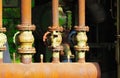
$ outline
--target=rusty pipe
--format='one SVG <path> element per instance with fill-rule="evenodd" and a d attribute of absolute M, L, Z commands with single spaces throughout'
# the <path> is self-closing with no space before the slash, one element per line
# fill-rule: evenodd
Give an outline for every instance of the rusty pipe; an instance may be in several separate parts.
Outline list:
<path fill-rule="evenodd" d="M 77 53 L 78 51 L 78 62 L 84 63 L 85 61 L 85 52 L 88 51 L 89 51 L 89 46 L 87 46 L 86 42 L 87 44 L 87 37 L 86 32 L 89 31 L 89 27 L 87 26 L 85 26 L 85 0 L 78 0 L 78 6 L 79 4 L 78 11 L 78 26 L 76 26 L 74 27 L 77 32 L 76 39 L 77 43 L 78 44 L 74 46 L 74 48 L 76 51 Z"/>
<path fill-rule="evenodd" d="M 3 63 L 3 53 L 6 49 L 6 46 L 4 44 L 6 43 L 7 39 L 6 35 L 2 32 L 6 32 L 6 28 L 2 27 L 2 0 L 0 0 L 0 63 Z"/>
<path fill-rule="evenodd" d="M 85 0 L 78 0 L 78 2 L 79 8 L 78 6 L 79 10 L 78 9 L 79 12 L 79 16 L 78 23 L 79 25 L 77 26 L 85 26 Z"/>
<path fill-rule="evenodd" d="M 60 25 L 59 27 L 59 11 L 58 10 L 59 0 L 52 0 L 52 26 L 48 27 L 49 34 L 47 31 L 43 37 L 43 40 L 46 41 L 45 37 L 46 39 L 48 37 L 50 40 L 51 44 L 47 46 L 49 46 L 49 49 L 50 47 L 53 53 L 53 58 L 52 62 L 57 63 L 59 63 L 59 51 L 60 53 L 63 49 L 62 45 L 61 47 L 62 38 L 61 31 L 63 31 L 63 29 Z M 49 37 L 46 35 L 50 34 L 50 36 Z"/>
<path fill-rule="evenodd" d="M 0 0 L 0 28 L 2 28 L 2 0 Z"/>
<path fill-rule="evenodd" d="M 55 64 L 51 63 L 39 63 L 23 64 L 19 64 L 13 63 L 15 64 L 0 64 L 0 78 L 100 78 L 100 69 L 98 64 L 96 63 L 53 63 Z"/>
<path fill-rule="evenodd" d="M 22 21 L 21 19 L 22 23 L 23 24 L 31 25 L 31 0 L 21 0 L 21 15 L 22 13 L 21 17 L 22 15 Z"/>
<path fill-rule="evenodd" d="M 2 12 L 3 11 L 2 7 L 3 9 L 2 5 L 3 7 L 2 2 L 3 4 L 2 0 L 0 0 L 0 32 L 6 32 L 6 28 L 1 25 L 3 25 L 2 20 L 2 14 L 3 16 Z"/>
<path fill-rule="evenodd" d="M 59 25 L 59 20 L 57 19 L 59 19 L 58 15 L 59 15 L 58 7 L 59 3 L 59 0 L 52 0 L 52 12 L 53 16 L 52 14 L 53 22 L 53 27 L 58 27 Z"/>
<path fill-rule="evenodd" d="M 21 25 L 18 25 L 17 27 L 19 31 L 20 29 L 20 34 L 17 36 L 15 36 L 19 38 L 19 44 L 20 42 L 19 46 L 21 47 L 18 47 L 18 51 L 21 55 L 21 62 L 26 64 L 31 63 L 32 63 L 32 56 L 35 52 L 35 48 L 33 46 L 34 41 L 34 37 L 32 33 L 32 30 L 35 30 L 35 25 L 31 25 L 32 21 L 31 23 L 31 0 L 21 0 L 21 15 L 22 13 L 21 17 L 22 15 L 21 21 Z"/>

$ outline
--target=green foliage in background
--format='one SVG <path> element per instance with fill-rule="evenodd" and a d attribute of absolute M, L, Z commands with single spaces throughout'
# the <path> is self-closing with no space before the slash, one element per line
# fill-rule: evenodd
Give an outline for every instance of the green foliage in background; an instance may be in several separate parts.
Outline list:
<path fill-rule="evenodd" d="M 3 26 L 6 27 L 7 31 L 5 34 L 6 34 L 8 43 L 9 45 L 9 50 L 11 58 L 13 58 L 13 53 L 16 53 L 16 60 L 19 59 L 19 54 L 17 52 L 17 48 L 15 44 L 13 42 L 13 38 L 14 34 L 18 31 L 16 28 L 17 25 L 21 23 L 20 21 L 21 21 L 20 7 L 20 6 L 16 7 L 7 7 L 3 8 Z M 34 0 L 32 0 L 32 7 L 34 7 Z"/>
<path fill-rule="evenodd" d="M 16 54 L 16 47 L 14 43 L 13 42 L 13 37 L 14 35 L 17 31 L 16 27 L 19 23 L 20 25 L 20 8 L 3 8 L 3 26 L 6 27 L 7 31 L 6 33 L 9 46 L 9 51 L 12 58 L 12 54 L 15 52 Z"/>
<path fill-rule="evenodd" d="M 9 47 L 9 51 L 12 59 L 13 55 L 13 53 L 16 53 L 17 54 L 16 59 L 18 58 L 19 60 L 19 54 L 17 52 L 17 48 L 15 44 L 13 43 L 13 39 L 14 35 L 18 30 L 16 28 L 17 25 L 22 23 L 20 22 L 21 20 L 20 7 L 7 7 L 3 8 L 3 26 L 6 27 L 7 31 L 6 33 L 8 41 Z M 66 25 L 67 27 L 68 23 L 65 23 L 69 20 L 66 20 L 69 18 L 66 17 L 69 17 L 70 20 L 71 18 L 72 17 L 67 15 L 70 15 L 67 13 L 66 15 L 64 11 L 63 13 L 62 7 L 60 7 L 59 12 L 59 22 L 60 26 L 62 26 L 66 28 Z M 47 58 L 46 56 L 47 60 L 47 61 L 51 60 L 48 58 L 52 57 L 50 56 L 51 54 L 50 53 L 46 53 Z M 32 0 L 32 8 L 33 8 L 35 4 L 34 5 L 34 0 Z M 45 23 L 46 25 L 46 20 Z M 69 25 L 70 24 L 72 23 L 69 23 Z"/>

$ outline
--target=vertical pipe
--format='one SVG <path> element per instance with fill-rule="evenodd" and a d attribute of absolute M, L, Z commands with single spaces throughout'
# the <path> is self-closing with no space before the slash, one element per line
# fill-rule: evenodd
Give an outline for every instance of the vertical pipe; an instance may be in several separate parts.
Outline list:
<path fill-rule="evenodd" d="M 116 59 L 118 63 L 117 62 L 118 66 L 117 64 L 118 69 L 117 72 L 118 78 L 120 78 L 120 26 L 119 28 L 120 24 L 120 6 L 119 8 L 120 4 L 120 1 L 118 0 L 117 1 L 117 34 L 118 36 L 116 46 Z"/>
<path fill-rule="evenodd" d="M 21 25 L 18 25 L 18 29 L 20 30 L 20 33 L 18 37 L 19 38 L 20 46 L 18 49 L 18 51 L 21 55 L 21 62 L 25 64 L 32 63 L 32 56 L 35 52 L 35 48 L 33 47 L 34 39 L 33 35 L 32 34 L 32 30 L 35 30 L 35 25 L 31 25 L 32 21 L 31 23 L 32 19 L 31 21 L 31 0 L 21 0 L 21 14 L 22 16 L 21 21 Z"/>
<path fill-rule="evenodd" d="M 31 24 L 31 0 L 21 0 L 21 12 L 22 16 L 21 14 L 22 18 L 22 24 L 32 25 Z"/>
<path fill-rule="evenodd" d="M 6 32 L 6 28 L 3 28 L 2 25 L 2 0 L 0 0 L 0 63 L 3 63 L 3 53 L 6 49 L 6 46 L 4 44 L 6 43 L 7 39 L 6 35 L 2 32 Z"/>
<path fill-rule="evenodd" d="M 63 29 L 63 28 L 59 26 L 59 13 L 58 9 L 59 5 L 59 0 L 52 0 L 52 14 L 53 20 L 53 24 L 51 28 L 48 29 L 51 31 L 52 31 L 51 34 L 51 42 L 52 40 L 51 45 L 53 53 L 53 58 L 52 62 L 53 62 L 56 63 L 54 62 L 58 63 L 59 61 L 59 53 L 63 48 L 61 46 L 62 38 L 60 30 L 61 32 Z M 58 32 L 58 31 L 59 31 L 60 32 Z"/>
<path fill-rule="evenodd" d="M 77 1 L 79 2 L 78 6 L 79 5 L 78 9 L 79 7 L 79 18 L 78 21 L 79 19 L 78 23 L 79 25 L 77 26 L 85 26 L 85 0 L 81 0 Z"/>
<path fill-rule="evenodd" d="M 79 27 L 84 26 L 85 26 L 85 0 L 78 0 L 78 9 L 79 7 L 78 12 L 79 16 L 78 14 L 79 17 L 78 22 L 79 26 L 78 24 Z M 81 63 L 85 62 L 85 52 L 80 51 L 78 54 L 79 60 L 78 58 L 78 62 L 82 62 Z M 79 45 L 84 44 L 79 42 L 78 41 L 78 45 Z M 81 36 L 79 35 L 77 36 L 84 37 L 86 35 Z M 83 32 L 80 32 L 77 34 L 81 33 Z M 79 39 L 78 38 L 78 40 L 79 40 Z M 81 40 L 80 39 L 80 41 L 81 41 Z M 84 43 L 85 43 L 85 42 L 84 41 Z M 80 43 L 81 44 L 79 44 L 79 43 Z"/>
<path fill-rule="evenodd" d="M 59 25 L 59 24 L 58 17 L 59 19 L 58 14 L 59 16 L 58 7 L 59 1 L 57 0 L 52 0 L 52 12 L 53 16 L 52 14 L 53 20 L 53 27 L 58 27 Z"/>
<path fill-rule="evenodd" d="M 87 26 L 85 26 L 85 0 L 78 0 L 78 26 L 76 26 L 74 27 L 77 32 L 76 38 L 77 42 L 77 46 L 76 44 L 74 47 L 77 53 L 78 52 L 77 54 L 78 56 L 78 62 L 83 63 L 85 62 L 85 51 L 89 51 L 89 46 L 87 46 L 86 42 L 87 44 L 87 37 L 86 32 L 89 31 L 89 27 Z"/>
<path fill-rule="evenodd" d="M 117 34 L 119 37 L 120 31 L 120 26 L 119 28 L 120 24 L 120 22 L 119 24 L 120 20 L 120 10 L 119 6 L 120 4 L 119 0 L 117 0 Z M 119 46 L 120 48 L 120 42 L 119 41 L 120 39 L 118 36 L 117 40 L 116 52 L 117 50 L 116 54 L 116 58 L 119 65 L 120 63 L 120 55 L 119 54 L 120 50 Z"/>
<path fill-rule="evenodd" d="M 0 0 L 0 28 L 2 28 L 2 0 Z M 0 51 L 0 63 L 4 62 L 3 61 L 3 53 L 4 52 Z"/>
<path fill-rule="evenodd" d="M 13 63 L 15 63 L 16 59 L 16 55 L 17 54 L 13 53 Z"/>
<path fill-rule="evenodd" d="M 0 63 L 3 63 L 3 51 L 0 51 Z"/>
<path fill-rule="evenodd" d="M 2 0 L 0 0 L 0 28 L 2 28 Z"/>

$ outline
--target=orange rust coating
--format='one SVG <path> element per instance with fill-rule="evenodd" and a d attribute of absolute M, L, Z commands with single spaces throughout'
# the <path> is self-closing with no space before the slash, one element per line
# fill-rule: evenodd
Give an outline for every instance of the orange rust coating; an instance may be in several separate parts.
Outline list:
<path fill-rule="evenodd" d="M 79 25 L 77 26 L 85 26 L 85 0 L 78 0 L 79 2 L 78 1 L 79 5 L 78 3 L 79 7 L 78 6 L 79 9 L 79 22 L 78 20 Z"/>
<path fill-rule="evenodd" d="M 3 63 L 3 58 L 0 58 L 0 63 Z"/>
<path fill-rule="evenodd" d="M 0 0 L 0 28 L 2 28 L 2 0 Z"/>
<path fill-rule="evenodd" d="M 39 63 L 23 64 L 17 64 L 15 63 L 7 64 L 4 63 L 0 64 L 0 78 L 100 78 L 100 72 L 99 65 L 96 63 Z"/>
<path fill-rule="evenodd" d="M 21 12 L 22 16 L 21 14 L 22 18 L 21 17 L 22 24 L 32 25 L 31 24 L 31 0 L 21 0 Z"/>
<path fill-rule="evenodd" d="M 58 21 L 59 17 L 58 18 L 59 13 L 58 8 L 59 0 L 52 0 L 52 11 L 53 23 L 53 27 L 55 27 L 55 28 L 59 26 L 59 19 Z"/>

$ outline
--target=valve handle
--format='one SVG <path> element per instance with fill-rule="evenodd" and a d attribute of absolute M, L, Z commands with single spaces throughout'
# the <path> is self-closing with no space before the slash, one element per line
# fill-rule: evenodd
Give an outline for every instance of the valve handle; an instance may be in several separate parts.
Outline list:
<path fill-rule="evenodd" d="M 75 44 L 76 40 L 75 42 L 75 36 L 77 33 L 77 32 L 73 30 L 73 32 L 72 30 L 68 36 L 68 39 L 71 45 L 75 45 L 76 43 Z"/>
<path fill-rule="evenodd" d="M 48 31 L 43 35 L 43 43 L 44 41 L 45 45 L 49 45 L 47 36 L 52 33 Z"/>

